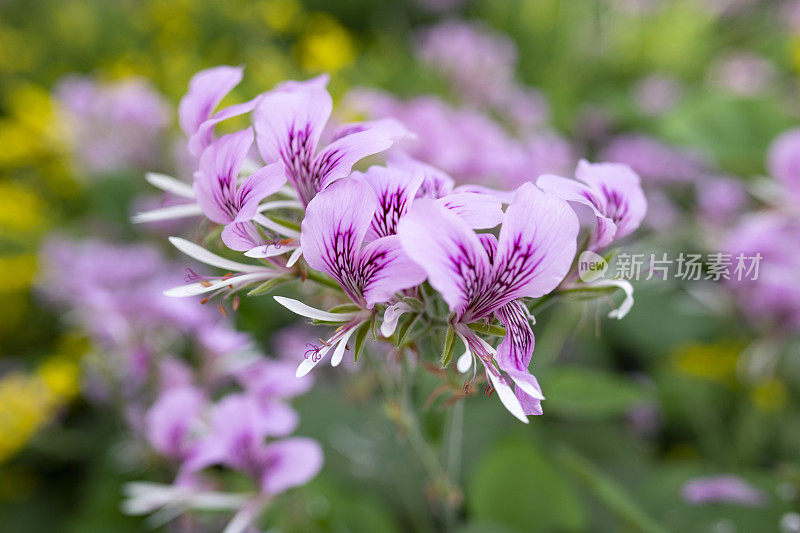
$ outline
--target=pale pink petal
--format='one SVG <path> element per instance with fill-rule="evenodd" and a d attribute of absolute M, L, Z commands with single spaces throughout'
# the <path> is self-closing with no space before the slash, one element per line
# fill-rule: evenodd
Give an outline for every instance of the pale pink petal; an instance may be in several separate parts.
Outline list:
<path fill-rule="evenodd" d="M 286 439 L 267 445 L 266 462 L 268 466 L 261 479 L 261 487 L 265 494 L 272 495 L 277 494 L 291 488 L 302 485 L 314 478 L 322 467 L 323 459 L 322 449 L 316 441 L 307 438 L 295 437 Z"/>
<path fill-rule="evenodd" d="M 461 217 L 470 228 L 477 229 L 488 229 L 493 228 L 502 222 L 504 215 L 501 200 L 495 196 L 476 193 L 456 193 L 444 197 L 439 200 L 443 205 L 454 212 Z"/>
<path fill-rule="evenodd" d="M 180 125 L 186 135 L 191 136 L 195 134 L 202 123 L 208 119 L 220 102 L 242 79 L 243 71 L 242 67 L 220 66 L 204 70 L 194 75 L 190 81 L 188 93 L 181 99 L 178 112 Z"/>
<path fill-rule="evenodd" d="M 362 252 L 359 264 L 359 272 L 362 285 L 362 292 L 367 304 L 367 308 L 372 308 L 375 304 L 387 301 L 397 292 L 404 289 L 415 287 L 424 281 L 426 277 L 426 272 L 407 256 L 401 245 L 399 237 L 393 235 L 378 239 L 365 246 Z"/>

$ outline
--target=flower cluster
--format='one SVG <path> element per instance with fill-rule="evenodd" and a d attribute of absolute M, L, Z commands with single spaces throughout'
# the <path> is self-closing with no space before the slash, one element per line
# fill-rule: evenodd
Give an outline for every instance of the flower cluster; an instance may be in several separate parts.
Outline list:
<path fill-rule="evenodd" d="M 328 312 L 280 295 L 274 298 L 289 310 L 336 330 L 319 344 L 311 344 L 296 372 L 301 378 L 327 356 L 337 366 L 353 340 L 354 358 L 358 358 L 369 332 L 405 348 L 416 338 L 439 328 L 445 339 L 441 366 L 447 367 L 459 338 L 465 349 L 456 366 L 463 373 L 474 368 L 465 390 L 477 378 L 477 361 L 483 366 L 489 386 L 513 415 L 527 423 L 527 415 L 540 414 L 543 394 L 529 368 L 534 348 L 533 309 L 556 291 L 579 291 L 605 295 L 623 282 L 580 283 L 574 273 L 576 253 L 584 249 L 601 252 L 639 227 L 647 207 L 637 175 L 626 165 L 579 163 L 576 179 L 533 175 L 513 191 L 497 191 L 479 184 L 455 186 L 455 178 L 398 150 L 396 141 L 415 136 L 393 117 L 326 128 L 333 107 L 324 76 L 306 81 L 287 81 L 247 102 L 214 111 L 221 99 L 241 77 L 241 69 L 221 66 L 196 74 L 180 106 L 181 120 L 198 163 L 192 185 L 164 176 L 152 182 L 164 189 L 193 200 L 206 218 L 223 226 L 221 240 L 232 251 L 260 260 L 260 264 L 230 260 L 188 240 L 172 237 L 173 244 L 189 256 L 229 272 L 223 276 L 203 278 L 167 291 L 171 296 L 214 295 L 233 299 L 241 288 L 257 285 L 249 294 L 262 294 L 293 280 L 310 280 L 339 293 L 339 304 Z M 252 111 L 252 127 L 216 138 L 213 128 L 225 118 Z M 374 165 L 361 172 L 352 170 L 356 162 L 390 149 L 385 165 Z M 631 303 L 629 286 L 623 286 L 627 301 L 612 316 L 623 317 Z M 261 162 L 252 151 L 254 141 Z"/>
<path fill-rule="evenodd" d="M 118 404 L 132 432 L 177 475 L 172 486 L 146 482 L 130 484 L 124 510 L 135 515 L 159 511 L 167 520 L 189 509 L 212 509 L 237 511 L 232 523 L 245 528 L 258 516 L 273 495 L 306 482 L 315 476 L 322 464 L 321 448 L 314 440 L 290 436 L 300 420 L 286 401 L 310 388 L 311 382 L 295 380 L 293 361 L 265 358 L 256 352 L 252 338 L 233 329 L 232 324 L 213 309 L 165 296 L 162 291 L 177 281 L 168 273 L 177 269 L 161 257 L 158 250 L 147 245 L 117 245 L 99 241 L 75 241 L 54 237 L 43 247 L 40 286 L 43 297 L 71 308 L 69 319 L 89 333 L 93 352 L 84 358 L 87 394 L 97 401 Z M 231 493 L 232 488 L 210 466 L 220 465 L 251 478 L 254 491 L 245 493 Z M 190 352 L 191 358 L 179 357 Z"/>

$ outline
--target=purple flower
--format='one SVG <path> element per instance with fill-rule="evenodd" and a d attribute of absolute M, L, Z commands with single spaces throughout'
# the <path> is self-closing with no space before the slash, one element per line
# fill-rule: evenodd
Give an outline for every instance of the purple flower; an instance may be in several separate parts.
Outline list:
<path fill-rule="evenodd" d="M 769 149 L 767 163 L 768 169 L 771 175 L 782 183 L 789 191 L 800 195 L 800 128 L 796 128 L 783 133 L 773 141 Z"/>
<path fill-rule="evenodd" d="M 193 443 L 193 433 L 199 429 L 201 413 L 205 410 L 207 400 L 202 392 L 190 386 L 183 386 L 165 390 L 148 411 L 145 420 L 145 429 L 148 439 L 153 447 L 163 456 L 178 461 L 186 459 L 191 451 Z"/>
<path fill-rule="evenodd" d="M 383 215 L 381 210 L 387 204 L 380 204 L 373 190 L 367 183 L 353 179 L 347 179 L 323 191 L 309 204 L 302 224 L 301 241 L 305 259 L 311 268 L 328 274 L 336 279 L 353 302 L 365 309 L 371 309 L 375 304 L 387 301 L 398 291 L 418 285 L 426 278 L 424 272 L 403 253 L 399 240 L 395 235 L 382 236 L 363 246 L 365 238 L 373 225 L 376 215 Z"/>
<path fill-rule="evenodd" d="M 701 217 L 711 225 L 720 227 L 728 224 L 736 220 L 746 207 L 748 198 L 746 189 L 740 180 L 727 176 L 704 176 L 696 182 L 698 205 Z"/>
<path fill-rule="evenodd" d="M 179 104 L 179 121 L 182 129 L 189 139 L 188 147 L 191 154 L 198 158 L 203 152 L 214 140 L 214 129 L 217 124 L 227 119 L 250 112 L 257 105 L 259 96 L 247 102 L 234 105 L 224 108 L 214 113 L 214 111 L 225 96 L 240 83 L 243 75 L 242 67 L 218 66 L 201 71 L 194 75 L 190 81 L 188 91 Z"/>
<path fill-rule="evenodd" d="M 419 39 L 418 52 L 421 60 L 446 77 L 453 88 L 461 93 L 466 99 L 483 104 L 493 104 L 502 98 L 511 84 L 517 60 L 517 51 L 513 42 L 504 35 L 493 32 L 478 24 L 452 20 L 441 23 L 423 32 Z"/>
<path fill-rule="evenodd" d="M 396 139 L 406 134 L 405 130 L 395 120 L 389 120 L 343 126 L 328 146 L 319 147 L 320 138 L 332 112 L 332 100 L 325 86 L 327 79 L 321 77 L 310 81 L 285 84 L 264 95 L 255 112 L 255 124 L 259 152 L 265 162 L 283 161 L 289 182 L 295 189 L 304 205 L 308 204 L 317 193 L 335 181 L 349 175 L 353 165 L 365 157 L 387 150 Z"/>
<path fill-rule="evenodd" d="M 211 413 L 211 423 L 207 434 L 200 439 L 181 469 L 179 480 L 188 480 L 196 473 L 212 465 L 220 464 L 249 475 L 256 481 L 264 494 L 273 495 L 292 487 L 304 484 L 316 475 L 322 464 L 322 450 L 317 442 L 304 438 L 288 438 L 267 444 L 263 441 L 268 437 L 286 435 L 296 426 L 297 418 L 293 411 L 282 404 L 274 403 L 266 408 L 249 395 L 233 394 L 227 396 L 215 405 Z"/>
<path fill-rule="evenodd" d="M 696 478 L 686 482 L 681 489 L 681 493 L 684 500 L 693 505 L 700 505 L 714 503 L 720 503 L 735 504 L 754 507 L 763 506 L 767 500 L 764 492 L 738 477 L 730 475 Z"/>
<path fill-rule="evenodd" d="M 612 163 L 599 163 L 593 164 L 581 159 L 575 172 L 576 180 L 550 175 L 541 176 L 536 182 L 539 187 L 568 201 L 588 206 L 594 212 L 597 222 L 589 247 L 593 249 L 601 249 L 607 246 L 613 241 L 625 237 L 639 227 L 647 210 L 647 203 L 640 184 L 640 177 L 627 165 Z"/>
<path fill-rule="evenodd" d="M 88 77 L 69 76 L 58 83 L 55 90 L 56 97 L 65 112 L 64 122 L 79 163 L 89 173 L 96 174 L 156 165 L 162 153 L 161 147 L 171 114 L 169 106 L 150 84 L 142 80 L 132 79 L 103 85 Z"/>
<path fill-rule="evenodd" d="M 536 380 L 527 372 L 533 349 L 533 337 L 526 308 L 516 300 L 525 297 L 539 297 L 555 289 L 567 273 L 574 257 L 579 226 L 577 218 L 565 201 L 542 191 L 531 183 L 520 186 L 506 212 L 498 240 L 491 234 L 476 234 L 465 226 L 459 217 L 435 201 L 423 199 L 417 201 L 412 209 L 400 222 L 398 232 L 405 252 L 424 269 L 430 282 L 442 296 L 454 314 L 453 324 L 469 351 L 482 361 L 492 384 L 509 412 L 526 422 L 525 414 L 540 414 L 541 410 L 539 403 L 543 396 Z M 496 351 L 467 327 L 470 323 L 491 318 L 493 314 L 506 326 L 507 335 Z M 516 398 L 495 364 L 517 384 Z"/>
<path fill-rule="evenodd" d="M 200 157 L 199 170 L 195 174 L 194 190 L 198 203 L 207 217 L 214 222 L 225 225 L 222 235 L 223 242 L 231 249 L 242 251 L 249 250 L 260 244 L 262 240 L 257 229 L 250 221 L 256 214 L 261 201 L 278 190 L 285 182 L 283 163 L 279 161 L 261 168 L 253 173 L 239 184 L 238 177 L 243 163 L 252 145 L 254 138 L 252 127 L 239 132 L 223 136 L 205 149 Z"/>
<path fill-rule="evenodd" d="M 626 164 L 642 177 L 646 185 L 650 183 L 655 184 L 664 184 L 685 183 L 696 179 L 698 175 L 705 172 L 707 165 L 697 153 L 672 147 L 656 139 L 645 136 L 634 135 L 618 136 L 600 153 L 600 159 L 607 161 Z"/>

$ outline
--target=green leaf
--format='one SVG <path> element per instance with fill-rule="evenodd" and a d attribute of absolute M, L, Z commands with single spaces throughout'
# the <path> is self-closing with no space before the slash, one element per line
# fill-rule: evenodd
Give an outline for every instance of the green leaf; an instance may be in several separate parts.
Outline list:
<path fill-rule="evenodd" d="M 650 393 L 644 386 L 614 374 L 604 373 L 595 369 L 569 367 L 553 368 L 546 376 L 547 390 L 547 410 L 557 414 L 576 418 L 599 419 L 622 415 L 630 408 L 649 399 Z"/>
<path fill-rule="evenodd" d="M 475 322 L 468 325 L 469 328 L 480 333 L 497 336 L 505 336 L 506 331 L 503 327 L 496 325 L 480 323 L 481 322 Z"/>
<path fill-rule="evenodd" d="M 341 304 L 332 308 L 327 312 L 334 313 L 350 313 L 357 312 L 361 310 L 357 305 L 350 303 L 345 304 Z"/>
<path fill-rule="evenodd" d="M 275 287 L 285 284 L 297 278 L 294 274 L 286 274 L 266 281 L 247 293 L 247 296 L 259 296 L 271 292 Z"/>
<path fill-rule="evenodd" d="M 361 352 L 365 343 L 366 337 L 371 327 L 369 322 L 365 322 L 361 324 L 355 334 L 354 351 L 354 363 L 357 363 Z"/>
<path fill-rule="evenodd" d="M 412 297 L 402 297 L 402 301 L 411 307 L 414 311 L 419 313 L 424 310 L 424 305 L 422 301 L 416 298 Z"/>
<path fill-rule="evenodd" d="M 517 438 L 500 443 L 479 459 L 469 481 L 466 492 L 470 519 L 504 525 L 520 531 L 582 531 L 587 529 L 586 515 L 579 499 L 564 477 L 553 465 L 553 461 L 535 441 Z"/>
<path fill-rule="evenodd" d="M 616 481 L 608 477 L 585 458 L 575 451 L 565 446 L 561 445 L 556 452 L 556 456 L 562 465 L 573 472 L 586 486 L 593 495 L 610 510 L 621 519 L 639 531 L 650 533 L 662 533 L 666 531 L 641 509 L 638 505 Z"/>
<path fill-rule="evenodd" d="M 446 368 L 452 358 L 454 351 L 455 346 L 456 334 L 454 329 L 451 325 L 446 332 L 444 347 L 441 359 L 441 364 L 442 368 Z"/>
<path fill-rule="evenodd" d="M 413 324 L 416 320 L 419 315 L 417 314 L 409 314 L 404 318 L 402 323 L 398 327 L 396 334 L 397 340 L 397 346 L 401 347 L 404 343 Z"/>

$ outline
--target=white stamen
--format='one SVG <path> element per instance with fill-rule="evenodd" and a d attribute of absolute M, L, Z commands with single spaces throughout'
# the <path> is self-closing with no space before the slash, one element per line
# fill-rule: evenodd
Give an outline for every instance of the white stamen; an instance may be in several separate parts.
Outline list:
<path fill-rule="evenodd" d="M 190 257 L 206 264 L 227 270 L 239 272 L 259 272 L 264 270 L 264 266 L 254 265 L 250 265 L 229 260 L 215 254 L 211 252 L 199 245 L 182 238 L 181 237 L 169 237 L 169 241 L 179 250 Z"/>
<path fill-rule="evenodd" d="M 331 348 L 331 345 L 325 345 L 318 351 L 317 357 L 313 358 L 308 358 L 303 360 L 298 367 L 296 371 L 296 377 L 301 378 L 307 374 L 318 364 Z"/>

